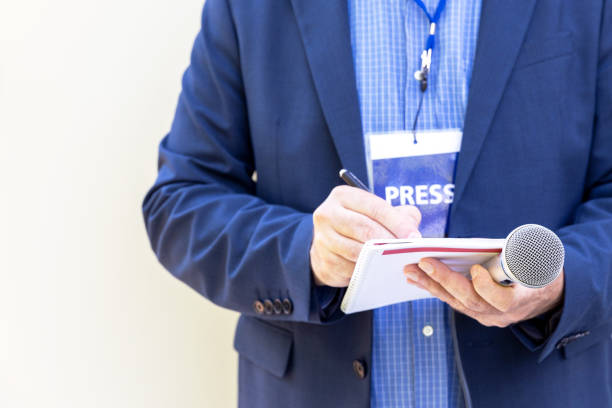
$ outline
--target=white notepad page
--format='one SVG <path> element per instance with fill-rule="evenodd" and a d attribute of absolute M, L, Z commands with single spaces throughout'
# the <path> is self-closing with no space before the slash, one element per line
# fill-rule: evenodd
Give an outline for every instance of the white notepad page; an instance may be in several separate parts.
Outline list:
<path fill-rule="evenodd" d="M 469 276 L 469 268 L 474 264 L 481 264 L 500 253 L 506 239 L 456 238 L 423 238 L 415 240 L 408 240 L 368 241 L 363 247 L 357 262 L 348 288 L 342 302 L 341 308 L 344 313 L 353 313 L 376 308 L 396 303 L 418 299 L 432 297 L 430 293 L 408 283 L 403 272 L 404 265 L 418 263 L 422 258 L 429 257 L 438 258 L 456 272 Z"/>

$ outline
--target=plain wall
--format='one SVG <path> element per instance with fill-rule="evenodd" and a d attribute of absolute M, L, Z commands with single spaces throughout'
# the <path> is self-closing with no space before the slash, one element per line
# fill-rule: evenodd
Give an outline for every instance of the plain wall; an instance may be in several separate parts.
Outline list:
<path fill-rule="evenodd" d="M 139 206 L 156 173 L 157 145 L 169 128 L 180 88 L 181 75 L 188 64 L 191 45 L 199 28 L 203 0 L 172 1 L 166 0 L 33 0 L 29 1 L 1 0 L 0 5 L 0 243 L 0 407 L 230 407 L 236 405 L 236 355 L 231 346 L 237 314 L 216 307 L 171 276 L 157 263 L 147 240 Z"/>

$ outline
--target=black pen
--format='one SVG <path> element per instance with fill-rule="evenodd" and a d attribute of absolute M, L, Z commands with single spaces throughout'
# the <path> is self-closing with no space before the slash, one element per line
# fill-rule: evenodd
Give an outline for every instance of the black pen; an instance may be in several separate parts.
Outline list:
<path fill-rule="evenodd" d="M 350 186 L 362 189 L 369 192 L 369 188 L 360 180 L 353 173 L 346 169 L 341 169 L 339 173 L 339 176 Z"/>

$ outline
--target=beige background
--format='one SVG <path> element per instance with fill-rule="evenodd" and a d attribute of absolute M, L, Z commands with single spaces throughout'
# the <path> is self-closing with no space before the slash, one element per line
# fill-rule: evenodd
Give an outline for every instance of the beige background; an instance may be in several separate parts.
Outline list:
<path fill-rule="evenodd" d="M 190 47 L 198 29 L 203 0 L 99 0 L 1 0 L 0 5 L 0 167 L 1 186 L 0 215 L 0 407 L 230 407 L 236 404 L 236 355 L 231 346 L 236 313 L 221 310 L 174 279 L 158 265 L 146 238 L 139 206 L 155 175 L 157 143 L 169 128 L 180 87 L 180 77 L 188 62 Z"/>

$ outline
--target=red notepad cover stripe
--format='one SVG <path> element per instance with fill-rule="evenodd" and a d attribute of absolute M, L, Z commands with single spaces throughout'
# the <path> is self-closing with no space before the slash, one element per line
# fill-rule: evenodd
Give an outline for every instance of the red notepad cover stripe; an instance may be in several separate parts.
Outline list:
<path fill-rule="evenodd" d="M 399 249 L 387 250 L 383 251 L 382 255 L 388 255 L 404 253 L 423 252 L 447 252 L 486 253 L 501 253 L 503 249 L 499 248 L 455 248 L 433 247 L 419 247 L 415 248 L 403 248 Z"/>

